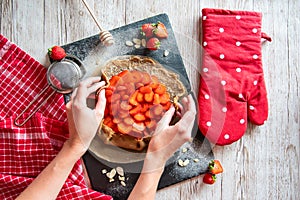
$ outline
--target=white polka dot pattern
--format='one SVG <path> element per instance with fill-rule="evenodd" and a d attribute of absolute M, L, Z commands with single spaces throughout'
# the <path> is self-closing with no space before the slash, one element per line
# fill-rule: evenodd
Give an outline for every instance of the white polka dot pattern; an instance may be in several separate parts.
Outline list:
<path fill-rule="evenodd" d="M 206 124 L 209 128 L 212 124 L 209 120 Z"/>
<path fill-rule="evenodd" d="M 229 134 L 225 134 L 224 137 L 224 139 L 228 140 L 230 138 Z"/>

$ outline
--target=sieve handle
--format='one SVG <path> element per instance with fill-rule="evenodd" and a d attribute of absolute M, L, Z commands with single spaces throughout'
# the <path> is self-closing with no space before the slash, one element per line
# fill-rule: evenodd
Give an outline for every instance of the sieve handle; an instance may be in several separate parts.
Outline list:
<path fill-rule="evenodd" d="M 21 126 L 22 126 L 36 113 L 45 103 L 55 92 L 54 89 L 52 92 L 48 97 L 43 100 L 40 105 L 37 106 L 23 122 L 19 123 L 18 121 L 21 116 L 31 107 L 34 102 L 36 102 L 42 93 L 43 94 L 50 86 L 48 85 L 36 96 L 35 97 L 25 109 L 18 115 L 14 121 L 14 123 L 15 125 L 20 127 Z"/>

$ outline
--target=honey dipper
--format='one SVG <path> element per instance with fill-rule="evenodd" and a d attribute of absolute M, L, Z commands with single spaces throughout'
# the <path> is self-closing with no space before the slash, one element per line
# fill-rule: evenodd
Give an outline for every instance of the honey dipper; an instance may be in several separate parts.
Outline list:
<path fill-rule="evenodd" d="M 109 31 L 103 29 L 98 21 L 95 16 L 91 9 L 85 0 L 82 0 L 82 1 L 92 17 L 98 27 L 100 31 L 99 35 L 100 39 L 101 42 L 106 46 L 110 46 L 114 44 L 114 40 L 113 37 Z"/>

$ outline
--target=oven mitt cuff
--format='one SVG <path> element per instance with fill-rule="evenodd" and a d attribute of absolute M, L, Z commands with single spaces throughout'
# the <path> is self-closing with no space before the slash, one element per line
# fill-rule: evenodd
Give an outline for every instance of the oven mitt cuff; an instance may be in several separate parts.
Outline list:
<path fill-rule="evenodd" d="M 268 114 L 268 103 L 263 71 L 262 63 L 261 42 L 262 38 L 268 41 L 272 41 L 270 37 L 261 31 L 261 24 L 262 16 L 260 12 L 246 11 L 235 11 L 219 9 L 214 9 L 204 8 L 202 12 L 203 46 L 203 64 L 201 71 L 200 83 L 198 100 L 199 108 L 199 127 L 202 133 L 213 143 L 219 145 L 225 145 L 230 144 L 240 139 L 246 131 L 248 118 L 253 124 L 262 125 L 267 120 Z"/>

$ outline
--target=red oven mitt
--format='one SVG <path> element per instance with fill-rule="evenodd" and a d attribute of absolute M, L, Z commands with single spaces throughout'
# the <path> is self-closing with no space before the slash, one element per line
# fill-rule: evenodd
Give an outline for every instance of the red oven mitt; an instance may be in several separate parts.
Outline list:
<path fill-rule="evenodd" d="M 0 34 L 0 199 L 15 199 L 53 159 L 57 154 L 68 137 L 68 127 L 63 96 L 60 94 L 53 95 L 24 126 L 20 127 L 15 126 L 14 121 L 15 117 L 28 105 L 47 83 L 46 76 L 46 69 L 40 64 L 17 46 Z M 81 161 L 79 159 L 74 166 L 72 171 L 63 186 L 57 198 L 58 200 L 71 199 L 99 199 L 104 200 L 113 199 L 111 197 L 90 189 L 85 184 L 83 168 Z M 42 97 L 49 95 L 52 92 L 50 88 Z M 23 120 L 30 113 L 25 113 L 20 120 Z"/>
<path fill-rule="evenodd" d="M 271 42 L 271 38 L 261 31 L 261 22 L 262 16 L 260 12 L 244 11 L 235 11 L 219 9 L 209 9 L 207 8 L 202 10 L 203 45 L 203 64 L 201 71 L 200 83 L 198 100 L 199 104 L 199 126 L 201 131 L 206 137 L 211 142 L 218 145 L 228 145 L 240 139 L 246 131 L 248 118 L 253 124 L 262 125 L 267 120 L 268 114 L 268 102 L 263 73 L 261 45 L 261 37 Z"/>

